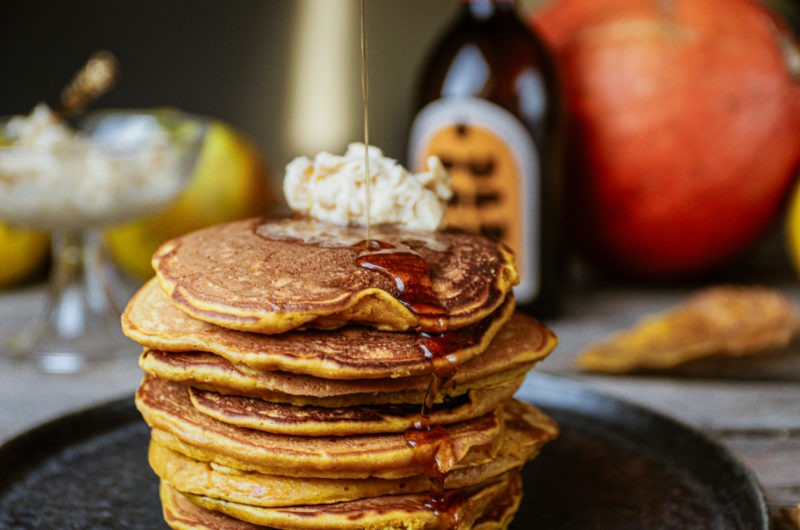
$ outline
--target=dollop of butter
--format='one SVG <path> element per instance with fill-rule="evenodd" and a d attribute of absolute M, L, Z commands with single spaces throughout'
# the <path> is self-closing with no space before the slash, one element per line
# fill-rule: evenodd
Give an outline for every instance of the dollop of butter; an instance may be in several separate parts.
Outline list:
<path fill-rule="evenodd" d="M 295 158 L 287 165 L 283 186 L 285 197 L 291 209 L 314 218 L 342 226 L 367 226 L 364 143 L 351 143 L 343 157 L 322 151 L 312 160 L 304 156 Z M 432 156 L 427 159 L 428 171 L 414 174 L 408 171 L 395 160 L 385 156 L 378 147 L 369 146 L 370 212 L 370 222 L 375 225 L 389 225 L 400 226 L 410 230 L 436 230 L 444 227 L 444 212 L 447 201 L 452 197 L 451 177 L 437 157 Z"/>

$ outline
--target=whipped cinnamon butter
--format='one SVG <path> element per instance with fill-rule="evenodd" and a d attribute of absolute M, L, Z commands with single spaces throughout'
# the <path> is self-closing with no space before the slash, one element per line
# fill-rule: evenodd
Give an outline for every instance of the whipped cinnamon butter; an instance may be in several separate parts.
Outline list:
<path fill-rule="evenodd" d="M 295 211 L 319 220 L 343 226 L 367 226 L 365 192 L 364 143 L 352 143 L 343 156 L 322 152 L 316 155 L 313 160 L 305 156 L 297 157 L 287 165 L 283 187 L 288 204 Z M 370 220 L 373 225 L 395 225 L 411 230 L 433 231 L 444 227 L 444 212 L 447 201 L 452 197 L 451 178 L 438 158 L 433 155 L 427 159 L 427 171 L 414 174 L 408 171 L 395 160 L 384 156 L 379 148 L 370 145 L 368 150 L 371 193 L 370 202 Z"/>
<path fill-rule="evenodd" d="M 179 152 L 171 145 L 169 134 L 149 116 L 127 119 L 123 128 L 118 122 L 116 129 L 99 138 L 92 137 L 72 129 L 46 105 L 40 103 L 29 116 L 18 116 L 11 119 L 0 130 L 0 145 L 5 144 L 0 155 L 0 217 L 20 224 L 48 229 L 79 229 L 88 225 L 123 221 L 157 211 L 170 202 L 182 189 Z"/>

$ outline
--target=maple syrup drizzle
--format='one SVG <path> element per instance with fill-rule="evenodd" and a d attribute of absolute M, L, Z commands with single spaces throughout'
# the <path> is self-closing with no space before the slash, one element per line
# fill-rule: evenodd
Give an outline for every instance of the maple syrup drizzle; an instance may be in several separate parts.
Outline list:
<path fill-rule="evenodd" d="M 431 511 L 442 521 L 445 528 L 457 528 L 462 520 L 463 508 L 468 496 L 463 490 L 452 490 L 444 492 L 442 499 L 435 502 L 432 500 L 424 505 Z"/>
<path fill-rule="evenodd" d="M 450 471 L 456 463 L 451 438 L 446 429 L 439 424 L 431 423 L 430 416 L 437 397 L 455 373 L 455 368 L 451 366 L 447 372 L 434 371 L 423 402 L 419 420 L 415 423 L 414 428 L 405 431 L 404 436 L 407 444 L 411 449 L 415 460 L 429 479 L 430 487 L 425 506 L 439 518 L 445 528 L 456 528 L 461 520 L 463 505 L 467 497 L 462 490 L 445 491 L 445 481 Z"/>
<path fill-rule="evenodd" d="M 369 150 L 368 101 L 366 24 L 365 9 L 366 0 L 360 1 L 361 56 L 361 75 L 363 126 L 365 151 L 364 171 L 366 198 L 366 214 L 367 234 L 366 245 L 363 241 L 356 246 L 362 246 L 362 251 L 356 260 L 357 264 L 366 269 L 378 272 L 392 280 L 396 290 L 395 297 L 416 314 L 436 318 L 437 331 L 444 331 L 446 327 L 446 313 L 433 292 L 429 265 L 426 260 L 416 253 L 403 250 L 396 250 L 394 246 L 385 242 L 373 240 L 371 236 L 371 182 L 369 170 Z"/>
<path fill-rule="evenodd" d="M 445 331 L 446 325 L 446 312 L 439 303 L 438 299 L 433 291 L 429 264 L 423 257 L 415 253 L 404 251 L 392 251 L 392 246 L 388 243 L 372 240 L 368 245 L 368 250 L 362 252 L 356 259 L 356 263 L 363 268 L 380 273 L 391 280 L 394 284 L 395 289 L 394 296 L 404 305 L 417 315 L 433 318 L 433 325 L 439 329 L 435 331 Z"/>
<path fill-rule="evenodd" d="M 419 344 L 432 367 L 431 379 L 421 408 L 420 417 L 412 429 L 408 429 L 404 434 L 406 442 L 411 449 L 415 459 L 430 481 L 429 499 L 424 505 L 440 519 L 446 528 L 456 528 L 461 520 L 462 508 L 467 496 L 462 490 L 445 491 L 444 484 L 447 475 L 455 464 L 455 457 L 449 434 L 441 425 L 430 423 L 431 411 L 442 389 L 453 377 L 455 370 L 446 355 L 458 348 L 462 340 L 455 340 L 455 335 L 446 331 L 446 314 L 433 291 L 430 266 L 424 258 L 415 252 L 398 249 L 392 244 L 372 239 L 370 214 L 371 192 L 369 160 L 368 96 L 366 54 L 365 0 L 361 0 L 361 77 L 363 124 L 365 152 L 364 171 L 366 199 L 366 217 L 367 239 L 357 244 L 361 251 L 355 262 L 362 268 L 382 274 L 393 282 L 395 289 L 394 296 L 414 313 L 434 320 L 434 333 L 421 332 Z"/>
<path fill-rule="evenodd" d="M 497 319 L 497 312 L 503 311 L 503 307 L 499 307 L 493 314 L 477 323 L 454 330 L 448 330 L 441 332 L 419 332 L 418 347 L 422 350 L 424 357 L 432 363 L 434 372 L 445 377 L 453 368 L 448 356 L 454 353 L 477 344 Z"/>
<path fill-rule="evenodd" d="M 415 252 L 398 249 L 393 245 L 382 241 L 369 240 L 357 244 L 362 250 L 356 260 L 357 264 L 365 269 L 379 273 L 393 281 L 395 291 L 393 295 L 416 314 L 432 318 L 439 325 L 436 332 L 419 332 L 418 344 L 431 366 L 431 377 L 421 409 L 419 419 L 412 428 L 404 432 L 405 441 L 412 451 L 413 457 L 429 480 L 430 488 L 425 506 L 435 514 L 445 528 L 456 528 L 461 520 L 462 509 L 466 496 L 461 490 L 445 491 L 444 485 L 447 475 L 456 463 L 451 439 L 446 429 L 431 421 L 432 410 L 443 388 L 450 382 L 456 371 L 448 358 L 449 354 L 475 342 L 479 333 L 486 332 L 484 328 L 492 319 L 485 319 L 486 324 L 471 326 L 467 329 L 446 330 L 446 312 L 440 304 L 432 288 L 430 266 L 424 258 Z"/>

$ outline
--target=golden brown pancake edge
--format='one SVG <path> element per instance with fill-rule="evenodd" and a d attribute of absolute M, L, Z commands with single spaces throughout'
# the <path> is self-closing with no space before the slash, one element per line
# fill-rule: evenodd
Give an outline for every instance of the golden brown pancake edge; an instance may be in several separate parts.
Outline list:
<path fill-rule="evenodd" d="M 282 333 L 311 322 L 320 317 L 335 321 L 356 321 L 392 331 L 403 331 L 414 328 L 426 331 L 441 331 L 441 318 L 414 313 L 394 296 L 395 289 L 393 282 L 379 273 L 356 266 L 359 250 L 354 247 L 320 247 L 299 241 L 267 239 L 255 233 L 261 224 L 270 222 L 270 218 L 254 218 L 202 229 L 173 239 L 162 245 L 153 256 L 152 263 L 162 289 L 178 307 L 195 318 L 233 329 L 266 333 Z M 430 265 L 433 288 L 446 312 L 446 328 L 453 329 L 480 321 L 500 305 L 519 278 L 511 252 L 501 245 L 483 237 L 459 232 L 432 234 L 447 240 L 450 245 L 449 252 L 440 252 L 421 247 L 416 249 Z"/>
<path fill-rule="evenodd" d="M 189 500 L 203 508 L 224 513 L 241 520 L 259 525 L 312 530 L 327 528 L 345 529 L 382 528 L 387 529 L 442 528 L 443 521 L 439 514 L 428 506 L 428 494 L 391 495 L 333 504 L 272 508 L 265 508 L 184 493 Z M 493 503 L 509 491 L 509 485 L 520 480 L 517 471 L 511 471 L 484 484 L 463 490 L 465 494 L 460 506 L 457 529 L 468 529 L 486 510 Z"/>
<path fill-rule="evenodd" d="M 312 375 L 328 379 L 399 378 L 430 373 L 432 360 L 425 354 L 442 342 L 448 348 L 438 356 L 446 356 L 448 366 L 457 367 L 483 352 L 498 332 L 514 315 L 514 299 L 511 295 L 494 311 L 483 320 L 449 332 L 442 338 L 425 336 L 415 333 L 386 332 L 359 326 L 343 328 L 334 333 L 315 330 L 295 330 L 279 335 L 268 335 L 236 331 L 191 318 L 173 306 L 157 286 L 155 280 L 150 280 L 131 300 L 121 318 L 124 333 L 130 338 L 150 349 L 165 351 L 203 351 L 218 354 L 233 362 L 260 370 L 273 370 Z"/>
<path fill-rule="evenodd" d="M 179 384 L 146 376 L 136 393 L 135 403 L 148 425 L 171 436 L 163 445 L 203 461 L 198 455 L 213 455 L 220 464 L 240 469 L 295 476 L 358 478 L 371 476 L 388 477 L 410 476 L 422 473 L 420 466 L 402 434 L 377 434 L 346 437 L 306 437 L 273 434 L 229 425 L 202 414 L 191 405 L 187 388 Z M 472 452 L 479 451 L 488 458 L 496 451 L 504 429 L 502 409 L 484 416 L 445 427 L 452 445 L 453 463 L 457 464 Z M 449 465 L 449 461 L 439 462 L 440 467 Z"/>
<path fill-rule="evenodd" d="M 209 390 L 261 398 L 269 401 L 305 405 L 338 407 L 364 404 L 399 403 L 421 403 L 430 380 L 428 375 L 403 378 L 352 380 L 335 380 L 279 371 L 254 370 L 209 354 L 186 352 L 167 353 L 145 350 L 140 359 L 142 369 L 155 376 Z M 557 339 L 553 333 L 530 317 L 517 313 L 497 334 L 485 352 L 459 367 L 452 378 L 451 386 L 446 387 L 441 397 L 461 395 L 471 388 L 495 385 L 512 378 L 520 377 L 535 363 L 547 356 L 556 347 Z"/>
<path fill-rule="evenodd" d="M 210 417 L 231 425 L 278 434 L 302 436 L 349 436 L 367 434 L 403 432 L 426 420 L 432 424 L 445 425 L 473 419 L 491 412 L 512 397 L 523 381 L 523 376 L 494 386 L 472 389 L 466 393 L 433 406 L 429 414 L 424 418 L 419 404 L 381 405 L 367 405 L 352 407 L 327 407 L 299 406 L 270 402 L 256 398 L 222 394 L 190 387 L 189 393 L 192 404 L 197 410 Z"/>

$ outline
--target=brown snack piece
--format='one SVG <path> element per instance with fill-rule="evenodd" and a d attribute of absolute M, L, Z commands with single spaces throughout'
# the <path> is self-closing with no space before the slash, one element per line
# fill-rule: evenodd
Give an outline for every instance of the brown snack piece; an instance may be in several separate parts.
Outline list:
<path fill-rule="evenodd" d="M 577 357 L 577 364 L 581 370 L 612 373 L 622 373 L 640 370 L 655 370 L 672 368 L 686 362 L 714 356 L 742 357 L 786 346 L 800 329 L 800 317 L 794 303 L 781 293 L 764 287 L 720 286 L 704 289 L 696 293 L 684 304 L 666 313 L 646 318 L 631 329 L 621 332 L 607 340 L 588 347 Z"/>

